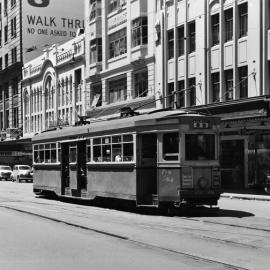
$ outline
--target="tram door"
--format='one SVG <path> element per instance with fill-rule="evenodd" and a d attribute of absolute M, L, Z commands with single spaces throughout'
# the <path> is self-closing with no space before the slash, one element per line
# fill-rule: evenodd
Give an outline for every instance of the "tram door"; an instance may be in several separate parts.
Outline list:
<path fill-rule="evenodd" d="M 138 142 L 139 151 L 138 152 L 138 159 L 139 167 L 138 165 L 137 186 L 137 205 L 153 205 L 157 204 L 157 134 L 143 134 L 139 135 Z"/>
<path fill-rule="evenodd" d="M 69 155 L 69 144 L 67 143 L 62 143 L 61 146 L 61 194 L 64 195 L 65 195 L 67 190 L 69 190 L 70 186 L 70 178 Z"/>

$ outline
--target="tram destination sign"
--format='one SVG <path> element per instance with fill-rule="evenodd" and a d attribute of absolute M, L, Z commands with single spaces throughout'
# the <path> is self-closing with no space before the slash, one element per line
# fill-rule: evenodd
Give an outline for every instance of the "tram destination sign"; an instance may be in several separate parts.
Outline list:
<path fill-rule="evenodd" d="M 210 121 L 208 120 L 194 120 L 192 123 L 192 128 L 195 129 L 209 129 L 210 127 Z"/>

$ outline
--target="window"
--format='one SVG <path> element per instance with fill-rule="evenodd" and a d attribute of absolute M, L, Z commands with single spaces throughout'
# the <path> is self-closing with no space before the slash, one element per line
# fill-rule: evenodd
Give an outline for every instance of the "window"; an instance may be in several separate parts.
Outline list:
<path fill-rule="evenodd" d="M 131 31 L 132 35 L 132 47 L 134 47 L 148 43 L 148 26 L 147 17 L 142 17 L 132 21 L 132 29 Z"/>
<path fill-rule="evenodd" d="M 126 100 L 127 94 L 127 79 L 125 76 L 124 78 L 120 78 L 109 82 L 109 103 L 112 103 L 120 101 Z"/>
<path fill-rule="evenodd" d="M 48 164 L 57 162 L 57 154 L 59 147 L 59 145 L 55 143 L 46 143 L 48 144 L 34 145 L 33 150 L 34 159 L 34 163 L 48 163 Z"/>
<path fill-rule="evenodd" d="M 189 49 L 189 53 L 191 53 L 195 51 L 196 49 L 196 34 L 195 21 L 188 23 L 188 37 Z"/>
<path fill-rule="evenodd" d="M 7 4 L 8 0 L 4 0 L 4 16 L 7 16 L 7 12 L 8 4 L 8 2 Z"/>
<path fill-rule="evenodd" d="M 14 128 L 18 128 L 19 126 L 19 120 L 18 107 L 14 107 L 16 108 L 13 108 L 13 126 Z"/>
<path fill-rule="evenodd" d="M 90 42 L 90 64 L 96 63 L 98 62 L 102 62 L 102 39 L 100 38 L 98 38 L 91 41 Z"/>
<path fill-rule="evenodd" d="M 231 8 L 227 10 L 225 10 L 225 40 L 226 42 L 232 40 L 233 36 L 233 9 Z"/>
<path fill-rule="evenodd" d="M 82 98 L 82 86 L 81 88 L 82 80 L 82 72 L 81 68 L 74 71 L 75 75 L 74 73 L 75 81 L 74 79 L 75 87 L 75 98 L 76 102 L 81 102 Z M 68 93 L 66 96 L 67 102 L 66 104 L 68 105 L 69 100 L 68 99 Z"/>
<path fill-rule="evenodd" d="M 11 55 L 12 57 L 11 56 L 12 64 L 13 64 L 17 62 L 17 47 L 14 47 L 11 51 Z"/>
<path fill-rule="evenodd" d="M 102 106 L 102 85 L 98 83 L 99 84 L 92 84 L 92 93 L 91 97 L 92 101 L 91 106 L 96 107 Z"/>
<path fill-rule="evenodd" d="M 170 82 L 172 83 L 168 83 L 168 90 L 167 103 L 169 108 L 173 109 L 174 107 L 174 96 L 175 98 L 174 91 L 174 82 Z"/>
<path fill-rule="evenodd" d="M 93 140 L 93 161 L 96 162 L 129 162 L 134 161 L 133 140 L 133 136 L 131 135 L 117 135 L 115 136 L 110 136 L 95 138 Z"/>
<path fill-rule="evenodd" d="M 244 98 L 248 96 L 248 67 L 246 66 L 242 67 L 240 67 L 239 70 L 239 81 L 240 93 L 239 97 L 242 98 Z"/>
<path fill-rule="evenodd" d="M 126 0 L 109 0 L 108 12 L 110 13 L 120 8 L 126 4 Z"/>
<path fill-rule="evenodd" d="M 232 69 L 230 70 L 226 70 L 225 73 L 225 85 L 226 89 L 225 94 L 226 100 L 232 100 L 233 98 L 233 71 Z"/>
<path fill-rule="evenodd" d="M 72 143 L 71 145 L 70 143 L 69 150 L 69 162 L 72 163 L 76 163 L 77 161 L 77 145 L 76 143 Z"/>
<path fill-rule="evenodd" d="M 14 128 L 18 128 L 19 126 L 19 120 L 18 107 L 14 107 L 16 108 L 13 108 L 13 126 Z"/>
<path fill-rule="evenodd" d="M 121 55 L 126 53 L 127 51 L 127 45 L 126 32 L 126 28 L 123 29 L 110 35 L 109 38 L 109 42 L 110 58 L 113 58 Z"/>
<path fill-rule="evenodd" d="M 16 18 L 15 16 L 12 20 L 11 18 L 11 38 L 15 38 L 16 36 L 16 26 L 17 28 L 16 23 Z"/>
<path fill-rule="evenodd" d="M 16 4 L 16 0 L 11 0 L 11 8 L 13 8 Z"/>
<path fill-rule="evenodd" d="M 174 56 L 174 30 L 171 30 L 167 32 L 168 42 L 168 59 L 172 59 Z"/>
<path fill-rule="evenodd" d="M 178 82 L 178 89 L 177 96 L 176 107 L 179 108 L 185 107 L 185 81 L 183 80 Z"/>
<path fill-rule="evenodd" d="M 7 24 L 4 28 L 4 42 L 6 43 L 8 40 L 8 26 Z"/>
<path fill-rule="evenodd" d="M 17 79 L 13 79 L 12 82 L 12 91 L 13 95 L 18 95 L 18 79 L 16 78 Z"/>
<path fill-rule="evenodd" d="M 172 161 L 179 160 L 179 134 L 178 132 L 174 132 L 172 133 L 167 133 L 163 135 L 163 159 L 167 161 Z"/>
<path fill-rule="evenodd" d="M 7 68 L 9 64 L 8 59 L 9 58 L 7 53 L 6 55 L 5 53 L 5 68 Z"/>
<path fill-rule="evenodd" d="M 220 87 L 220 74 L 218 73 L 213 73 L 212 76 L 212 100 L 213 102 L 217 102 L 219 101 Z"/>
<path fill-rule="evenodd" d="M 248 32 L 248 3 L 244 3 L 244 4 L 239 5 L 239 11 L 240 27 L 240 37 L 247 36 Z"/>
<path fill-rule="evenodd" d="M 89 16 L 90 21 L 93 20 L 98 17 L 101 16 L 101 0 L 90 0 L 90 18 Z"/>
<path fill-rule="evenodd" d="M 214 14 L 216 15 L 212 15 L 211 18 L 212 35 L 212 46 L 219 44 L 219 14 Z"/>
<path fill-rule="evenodd" d="M 184 30 L 184 26 L 182 26 L 178 28 L 178 56 L 180 56 L 184 55 L 185 51 L 185 45 Z"/>
<path fill-rule="evenodd" d="M 148 90 L 148 70 L 146 69 L 144 70 L 134 74 L 134 82 L 135 94 L 135 98 L 139 97 L 143 97 L 147 96 Z"/>
<path fill-rule="evenodd" d="M 192 106 L 196 105 L 196 79 L 194 78 L 190 78 L 189 81 L 189 87 L 188 92 L 189 94 L 190 106 Z"/>
<path fill-rule="evenodd" d="M 215 135 L 213 134 L 186 134 L 185 137 L 185 156 L 186 160 L 190 160 L 194 161 L 199 160 L 215 160 Z"/>

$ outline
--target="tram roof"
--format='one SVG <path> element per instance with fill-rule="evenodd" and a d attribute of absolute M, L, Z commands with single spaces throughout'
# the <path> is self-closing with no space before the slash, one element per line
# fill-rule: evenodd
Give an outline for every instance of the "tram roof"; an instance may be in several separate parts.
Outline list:
<path fill-rule="evenodd" d="M 200 118 L 206 117 L 205 115 L 194 112 L 189 112 L 182 110 L 174 110 L 172 111 L 162 111 L 145 114 L 129 117 L 114 119 L 101 120 L 97 120 L 88 124 L 80 126 L 72 126 L 60 128 L 51 131 L 47 131 L 34 136 L 32 139 L 33 142 L 38 141 L 45 141 L 50 139 L 55 140 L 58 138 L 62 140 L 67 139 L 79 139 L 81 135 L 113 131 L 128 129 L 135 129 L 136 127 L 151 126 L 155 126 L 159 124 L 175 124 L 179 123 L 179 119 L 183 120 L 184 119 L 188 120 L 192 117 Z M 215 121 L 220 118 L 219 117 L 207 116 L 210 118 L 215 118 L 214 122 L 219 124 L 219 121 Z"/>

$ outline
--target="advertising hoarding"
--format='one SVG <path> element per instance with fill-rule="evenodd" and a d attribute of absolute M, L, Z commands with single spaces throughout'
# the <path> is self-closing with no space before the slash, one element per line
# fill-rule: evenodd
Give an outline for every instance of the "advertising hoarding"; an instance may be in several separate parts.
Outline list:
<path fill-rule="evenodd" d="M 23 55 L 24 64 L 41 54 L 44 49 L 48 46 L 50 46 L 56 43 L 60 44 L 69 40 L 75 37 L 76 33 L 79 28 L 84 28 L 84 0 L 22 0 L 22 33 Z"/>

